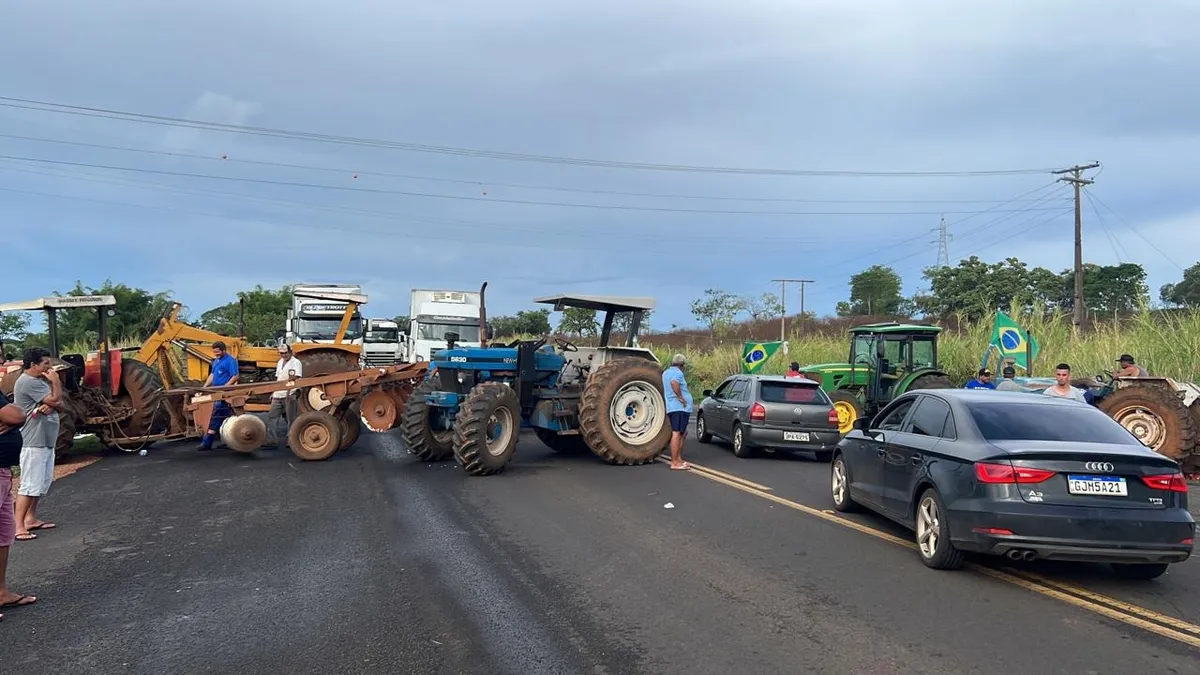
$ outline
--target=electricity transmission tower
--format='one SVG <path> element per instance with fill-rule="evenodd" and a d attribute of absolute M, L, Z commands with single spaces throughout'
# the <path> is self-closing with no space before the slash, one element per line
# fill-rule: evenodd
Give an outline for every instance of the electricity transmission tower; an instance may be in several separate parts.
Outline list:
<path fill-rule="evenodd" d="M 931 231 L 937 234 L 938 238 L 932 242 L 938 245 L 938 252 L 937 267 L 950 267 L 950 258 L 948 248 L 948 243 L 953 237 L 949 234 L 947 225 L 943 216 L 940 222 L 939 226 Z"/>

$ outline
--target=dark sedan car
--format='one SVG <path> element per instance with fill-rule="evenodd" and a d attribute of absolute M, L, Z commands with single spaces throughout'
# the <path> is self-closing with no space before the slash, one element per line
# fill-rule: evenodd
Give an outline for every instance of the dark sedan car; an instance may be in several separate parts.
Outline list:
<path fill-rule="evenodd" d="M 1187 560 L 1193 549 L 1195 522 L 1188 511 L 1186 482 L 1177 463 L 1147 448 L 1119 424 L 1095 408 L 1071 400 L 989 390 L 915 390 L 896 399 L 872 418 L 861 418 L 840 443 L 831 464 L 833 504 L 838 511 L 850 511 L 860 504 L 914 530 L 921 560 L 931 568 L 950 569 L 962 566 L 964 550 L 1026 560 L 1041 559 L 1111 563 L 1115 573 L 1126 578 L 1151 579 L 1165 572 L 1169 564 Z"/>
<path fill-rule="evenodd" d="M 728 378 L 714 391 L 705 390 L 696 415 L 696 432 L 700 442 L 707 443 L 715 436 L 730 440 L 735 455 L 740 458 L 752 456 L 757 448 L 813 452 L 819 461 L 829 461 L 840 438 L 837 426 L 837 416 L 831 401 L 816 382 L 808 379 L 757 375 L 736 375 Z"/>

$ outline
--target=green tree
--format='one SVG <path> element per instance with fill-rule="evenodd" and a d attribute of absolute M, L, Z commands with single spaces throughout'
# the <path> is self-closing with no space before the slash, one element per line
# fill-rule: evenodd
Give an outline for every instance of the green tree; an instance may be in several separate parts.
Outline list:
<path fill-rule="evenodd" d="M 114 313 L 106 320 L 110 340 L 142 340 L 156 328 L 159 320 L 167 311 L 173 302 L 170 291 L 153 292 L 106 280 L 100 287 L 85 287 L 79 280 L 72 289 L 64 294 L 55 291 L 57 296 L 113 295 L 117 304 L 110 309 Z M 97 312 L 93 307 L 60 311 L 57 316 L 58 338 L 60 345 L 65 346 L 81 343 L 93 346 L 98 342 L 99 329 Z"/>
<path fill-rule="evenodd" d="M 776 293 L 767 292 L 757 296 L 748 296 L 742 299 L 745 311 L 749 314 L 752 321 L 757 322 L 764 319 L 776 318 L 783 314 L 784 307 L 780 298 Z"/>
<path fill-rule="evenodd" d="M 545 335 L 551 333 L 551 325 L 549 319 L 550 309 L 544 308 L 535 310 L 523 310 L 514 315 L 493 317 L 490 321 L 495 332 L 496 338 L 509 338 L 524 335 Z"/>
<path fill-rule="evenodd" d="M 612 332 L 614 336 L 623 336 L 628 334 L 631 326 L 634 312 L 621 312 L 615 314 L 613 319 Z M 640 322 L 638 331 L 639 335 L 647 333 L 650 329 L 650 321 L 652 314 L 652 310 L 647 310 L 643 312 L 642 322 Z"/>
<path fill-rule="evenodd" d="M 1025 263 L 1011 257 L 996 263 L 986 263 L 974 255 L 955 266 L 926 268 L 923 276 L 930 284 L 930 293 L 913 299 L 915 307 L 923 314 L 941 317 L 958 314 L 974 320 L 980 319 L 997 310 L 1009 310 L 1014 302 L 1028 310 L 1037 304 L 1055 305 L 1061 299 L 1062 277 L 1044 268 L 1029 269 Z"/>
<path fill-rule="evenodd" d="M 1181 281 L 1174 284 L 1166 284 L 1161 287 L 1159 295 L 1161 301 L 1165 304 L 1182 307 L 1195 307 L 1200 306 L 1200 261 L 1184 271 Z"/>
<path fill-rule="evenodd" d="M 868 315 L 895 315 L 899 313 L 904 302 L 901 292 L 902 282 L 901 277 L 892 268 L 880 265 L 873 266 L 851 277 L 849 284 L 851 291 L 849 302 L 839 302 L 837 308 L 838 314 L 842 316 Z"/>
<path fill-rule="evenodd" d="M 409 329 L 411 320 L 409 315 L 397 315 L 392 319 L 397 325 L 401 332 L 407 333 Z"/>
<path fill-rule="evenodd" d="M 744 299 L 726 291 L 711 288 L 705 290 L 702 298 L 693 301 L 691 308 L 693 315 L 707 326 L 712 336 L 728 328 L 745 308 Z"/>
<path fill-rule="evenodd" d="M 565 307 L 558 326 L 558 331 L 570 335 L 582 337 L 592 337 L 598 334 L 601 325 L 597 322 L 596 310 L 576 307 Z"/>
<path fill-rule="evenodd" d="M 227 336 L 238 336 L 240 301 L 244 301 L 244 323 L 246 340 L 258 345 L 275 338 L 280 330 L 284 330 L 288 310 L 291 306 L 291 286 L 286 286 L 278 290 L 270 290 L 258 285 L 253 290 L 237 292 L 238 300 L 205 311 L 199 318 L 199 325 L 208 330 Z"/>
<path fill-rule="evenodd" d="M 0 361 L 5 360 L 10 357 L 15 359 L 23 349 L 23 344 L 27 337 L 30 320 L 28 314 L 21 312 L 0 314 L 0 340 L 3 344 L 3 348 L 0 352 Z"/>
<path fill-rule="evenodd" d="M 1146 282 L 1147 274 L 1141 265 L 1132 263 L 1104 266 L 1089 263 L 1083 266 L 1084 305 L 1090 311 L 1108 314 L 1135 312 L 1141 305 L 1149 303 L 1149 287 Z M 1056 304 L 1066 311 L 1074 311 L 1074 270 L 1064 270 L 1060 275 L 1060 296 Z"/>

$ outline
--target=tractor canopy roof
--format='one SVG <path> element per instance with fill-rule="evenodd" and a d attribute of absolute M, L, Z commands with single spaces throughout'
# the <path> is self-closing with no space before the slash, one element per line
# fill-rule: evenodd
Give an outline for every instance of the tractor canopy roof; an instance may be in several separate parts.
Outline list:
<path fill-rule="evenodd" d="M 82 308 L 116 306 L 116 298 L 112 295 L 91 295 L 87 296 L 55 296 L 43 297 L 28 301 L 0 304 L 0 313 L 7 312 L 42 311 L 49 309 L 59 309 Z"/>
<path fill-rule="evenodd" d="M 655 306 L 655 299 L 648 297 L 613 296 L 575 294 L 558 294 L 534 298 L 535 303 L 554 305 L 557 312 L 566 307 L 573 307 L 603 311 L 622 312 L 645 311 L 653 310 Z"/>
<path fill-rule="evenodd" d="M 881 333 L 886 334 L 920 334 L 935 335 L 941 332 L 941 328 L 937 326 L 921 324 L 905 324 L 893 322 L 885 322 L 883 323 L 865 324 L 852 327 L 849 332 L 856 335 Z"/>

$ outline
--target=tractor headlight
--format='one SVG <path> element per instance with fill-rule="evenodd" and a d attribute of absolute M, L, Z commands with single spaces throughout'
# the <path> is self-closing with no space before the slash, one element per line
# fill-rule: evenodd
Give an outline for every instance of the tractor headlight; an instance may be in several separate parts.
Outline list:
<path fill-rule="evenodd" d="M 464 372 L 460 370 L 457 375 L 457 380 L 459 384 L 464 384 L 466 380 L 466 376 Z"/>

